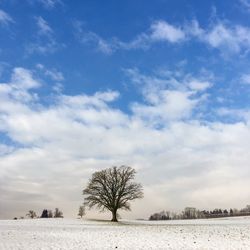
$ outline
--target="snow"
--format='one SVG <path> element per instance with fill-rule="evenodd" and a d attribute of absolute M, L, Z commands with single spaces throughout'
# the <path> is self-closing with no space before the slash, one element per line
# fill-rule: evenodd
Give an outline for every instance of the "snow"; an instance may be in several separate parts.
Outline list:
<path fill-rule="evenodd" d="M 118 223 L 114 223 L 103 221 L 83 220 L 77 219 L 73 220 L 65 219 L 46 219 L 12 220 L 0 220 L 0 250 L 14 250 L 18 249 L 27 250 L 68 249 L 66 250 L 98 249 L 186 249 L 250 249 L 250 217 L 237 217 L 231 218 L 199 220 L 157 221 L 158 222 L 124 220 Z"/>

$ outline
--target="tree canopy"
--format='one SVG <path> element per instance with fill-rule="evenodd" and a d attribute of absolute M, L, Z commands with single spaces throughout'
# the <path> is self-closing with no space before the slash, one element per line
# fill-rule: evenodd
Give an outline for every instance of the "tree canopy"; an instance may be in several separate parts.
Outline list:
<path fill-rule="evenodd" d="M 119 209 L 130 210 L 130 206 L 129 202 L 136 199 L 143 198 L 143 194 L 142 185 L 132 181 L 135 177 L 136 171 L 132 168 L 128 166 L 123 166 L 117 167 L 115 166 L 110 168 L 95 172 L 89 182 L 87 186 L 83 191 L 83 193 L 85 196 L 85 205 L 91 208 L 96 207 L 102 210 L 108 210 L 112 212 L 112 221 L 117 222 L 117 210 Z"/>

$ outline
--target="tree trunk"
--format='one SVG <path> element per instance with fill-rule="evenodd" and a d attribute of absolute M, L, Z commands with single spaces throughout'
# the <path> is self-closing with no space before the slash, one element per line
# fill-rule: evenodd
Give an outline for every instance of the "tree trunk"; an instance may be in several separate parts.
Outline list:
<path fill-rule="evenodd" d="M 114 222 L 118 222 L 117 218 L 117 214 L 116 211 L 112 211 L 112 220 L 110 221 Z"/>

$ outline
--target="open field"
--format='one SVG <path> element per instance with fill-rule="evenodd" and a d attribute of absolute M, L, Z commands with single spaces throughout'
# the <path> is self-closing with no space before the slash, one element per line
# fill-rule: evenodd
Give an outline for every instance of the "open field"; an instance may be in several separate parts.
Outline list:
<path fill-rule="evenodd" d="M 80 249 L 178 249 L 250 249 L 250 218 L 244 217 L 236 218 L 210 219 L 204 220 L 188 220 L 152 222 L 124 220 L 118 223 L 114 223 L 102 221 L 57 219 L 11 220 L 0 220 L 0 249 L 5 250 L 16 249 L 31 250 L 42 249 L 40 250 L 55 249 Z"/>

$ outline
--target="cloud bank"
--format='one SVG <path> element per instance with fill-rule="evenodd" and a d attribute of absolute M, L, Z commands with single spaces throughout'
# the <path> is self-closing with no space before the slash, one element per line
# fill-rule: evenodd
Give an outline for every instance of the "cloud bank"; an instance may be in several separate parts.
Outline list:
<path fill-rule="evenodd" d="M 174 73 L 145 75 L 136 69 L 126 69 L 125 73 L 132 84 L 136 86 L 141 94 L 143 100 L 129 103 L 131 113 L 126 113 L 117 107 L 116 101 L 124 96 L 113 89 L 88 95 L 84 93 L 77 95 L 71 95 L 55 92 L 44 99 L 38 93 L 43 84 L 36 76 L 36 71 L 23 68 L 14 68 L 8 83 L 0 83 L 0 132 L 6 139 L 0 143 L 0 189 L 1 197 L 0 214 L 2 218 L 23 215 L 29 209 L 40 211 L 45 207 L 52 208 L 56 206 L 62 208 L 66 216 L 73 216 L 83 199 L 81 192 L 93 171 L 115 165 L 127 164 L 138 170 L 137 178 L 144 186 L 145 198 L 133 205 L 132 217 L 147 217 L 150 213 L 163 209 L 178 209 L 190 205 L 198 208 L 244 206 L 250 197 L 249 184 L 250 179 L 249 168 L 250 158 L 249 154 L 250 130 L 249 121 L 246 117 L 239 122 L 231 123 L 224 123 L 217 119 L 211 121 L 204 119 L 209 98 L 209 90 L 217 83 L 196 76 L 184 75 L 177 77 Z M 46 104 L 48 97 L 53 100 Z"/>

